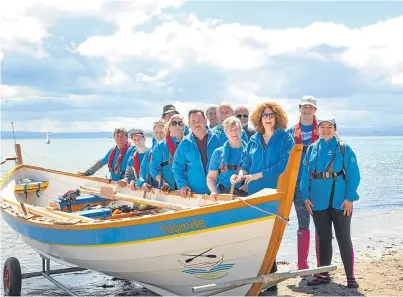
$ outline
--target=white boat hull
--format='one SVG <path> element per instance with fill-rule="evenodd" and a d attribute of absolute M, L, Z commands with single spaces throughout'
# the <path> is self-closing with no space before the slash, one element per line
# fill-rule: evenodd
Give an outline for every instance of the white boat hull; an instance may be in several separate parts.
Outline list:
<path fill-rule="evenodd" d="M 79 247 L 52 245 L 37 241 L 24 236 L 23 240 L 30 246 L 42 254 L 50 256 L 72 264 L 81 267 L 104 273 L 108 275 L 139 282 L 149 289 L 156 287 L 176 295 L 193 295 L 192 287 L 204 284 L 218 280 L 223 281 L 245 278 L 256 275 L 262 263 L 273 228 L 274 216 L 263 220 L 235 227 L 203 232 L 193 235 L 176 237 L 169 239 L 152 241 L 139 244 L 129 244 L 104 247 Z M 244 295 L 251 286 L 244 286 L 235 290 L 226 291 L 226 295 Z M 180 254 L 197 255 L 208 250 L 205 255 L 215 255 L 215 258 L 197 257 L 186 265 L 185 260 L 193 258 Z"/>

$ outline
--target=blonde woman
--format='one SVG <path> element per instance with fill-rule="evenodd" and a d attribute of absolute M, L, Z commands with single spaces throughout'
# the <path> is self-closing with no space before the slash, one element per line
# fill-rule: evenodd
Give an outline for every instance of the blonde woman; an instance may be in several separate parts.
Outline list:
<path fill-rule="evenodd" d="M 172 170 L 172 161 L 176 151 L 178 145 L 182 139 L 184 134 L 184 123 L 183 118 L 179 115 L 175 113 L 169 120 L 165 126 L 164 130 L 165 134 L 165 138 L 156 144 L 152 152 L 152 156 L 150 164 L 150 173 L 152 177 L 158 182 L 160 188 L 165 191 L 169 190 L 176 190 L 177 188 L 175 183 L 174 176 Z"/>

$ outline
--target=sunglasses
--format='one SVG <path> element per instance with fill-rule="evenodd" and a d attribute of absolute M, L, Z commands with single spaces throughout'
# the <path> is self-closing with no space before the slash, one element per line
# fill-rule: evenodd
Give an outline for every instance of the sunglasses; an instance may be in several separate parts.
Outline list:
<path fill-rule="evenodd" d="M 242 118 L 248 118 L 248 114 L 239 114 L 238 113 L 237 118 L 241 119 Z"/>
<path fill-rule="evenodd" d="M 270 112 L 272 113 L 262 113 L 261 118 L 265 119 L 266 118 L 271 118 L 271 119 L 275 118 L 276 114 L 275 112 Z"/>
<path fill-rule="evenodd" d="M 181 121 L 172 121 L 171 126 L 175 126 L 179 125 L 180 126 L 184 126 L 184 123 Z"/>

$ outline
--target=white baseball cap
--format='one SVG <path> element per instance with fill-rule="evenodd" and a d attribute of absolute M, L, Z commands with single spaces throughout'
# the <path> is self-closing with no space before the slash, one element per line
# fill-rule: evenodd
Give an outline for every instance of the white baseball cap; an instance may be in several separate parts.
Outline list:
<path fill-rule="evenodd" d="M 300 102 L 300 106 L 306 105 L 310 105 L 316 108 L 317 108 L 317 102 L 315 97 L 311 96 L 305 96 L 301 98 Z"/>

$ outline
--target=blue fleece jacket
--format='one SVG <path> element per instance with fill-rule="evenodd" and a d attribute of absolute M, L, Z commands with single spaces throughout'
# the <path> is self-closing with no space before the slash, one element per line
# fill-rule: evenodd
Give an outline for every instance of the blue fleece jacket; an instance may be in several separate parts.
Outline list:
<path fill-rule="evenodd" d="M 171 190 L 175 190 L 175 181 L 172 169 L 172 162 L 173 156 L 170 155 L 167 142 L 165 137 L 164 139 L 157 143 L 153 149 L 152 154 L 150 165 L 150 174 L 155 180 L 157 176 L 162 174 L 163 180 L 169 184 Z M 172 142 L 176 145 L 176 137 L 171 137 Z M 161 163 L 167 164 L 161 167 Z M 168 164 L 165 163 L 168 162 Z"/>
<path fill-rule="evenodd" d="M 189 186 L 192 192 L 200 194 L 209 194 L 210 192 L 207 186 L 206 177 L 211 157 L 215 149 L 221 146 L 220 140 L 216 134 L 208 130 L 207 137 L 207 157 L 206 172 L 203 166 L 200 152 L 197 145 L 194 134 L 191 133 L 185 137 L 179 145 L 175 154 L 172 169 L 174 173 L 174 177 L 179 190 L 180 189 L 185 186 Z"/>
<path fill-rule="evenodd" d="M 110 172 L 112 181 L 119 181 L 124 176 L 128 162 L 129 158 L 133 155 L 136 150 L 135 146 L 130 145 L 130 146 L 125 153 L 120 166 L 120 172 L 116 173 L 114 172 Z M 102 164 L 107 165 L 109 157 L 112 151 L 115 147 L 112 147 L 101 161 Z M 112 167 L 113 169 L 115 165 L 117 160 L 120 153 L 120 149 L 117 149 L 112 162 Z"/>
<path fill-rule="evenodd" d="M 137 187 L 142 187 L 142 186 L 145 182 L 149 182 L 147 178 L 147 177 L 149 174 L 149 157 L 152 150 L 151 148 L 145 151 L 140 167 L 140 171 L 139 176 L 136 182 Z"/>
<path fill-rule="evenodd" d="M 231 148 L 229 145 L 229 141 L 226 141 L 223 146 L 220 147 L 215 150 L 212 155 L 209 170 L 215 171 L 219 171 L 222 165 L 231 165 L 240 166 L 241 164 L 243 151 L 246 147 L 246 142 L 241 142 L 241 148 Z M 230 177 L 235 174 L 238 174 L 239 170 L 237 171 L 232 169 L 218 174 L 217 181 L 217 185 L 222 184 L 226 188 L 231 188 Z M 240 188 L 241 183 L 235 184 L 235 188 Z"/>
<path fill-rule="evenodd" d="M 340 150 L 340 146 L 337 138 L 333 137 L 326 142 L 323 138 L 321 138 L 309 146 L 305 157 L 304 162 L 302 177 L 300 185 L 301 186 L 302 198 L 304 200 L 310 199 L 313 205 L 312 211 L 326 210 L 329 206 L 331 190 L 333 179 L 310 179 L 310 172 L 314 172 L 316 167 L 316 172 L 324 172 L 329 164 L 334 154 L 335 156 L 333 166 L 333 171 L 337 172 L 343 169 L 343 157 Z M 346 174 L 346 180 L 340 175 L 337 177 L 332 207 L 336 209 L 342 210 L 341 205 L 346 199 L 352 202 L 358 200 L 359 196 L 357 191 L 360 181 L 360 173 L 355 154 L 349 145 L 345 144 L 344 161 L 344 167 Z"/>
<path fill-rule="evenodd" d="M 292 135 L 285 131 L 277 129 L 272 136 L 269 141 L 266 148 L 264 148 L 262 134 L 258 132 L 253 135 L 250 139 L 246 149 L 243 154 L 242 161 L 242 169 L 250 174 L 262 172 L 263 177 L 248 184 L 248 194 L 251 195 L 265 188 L 276 188 L 279 176 L 285 170 L 291 150 L 295 143 Z"/>

